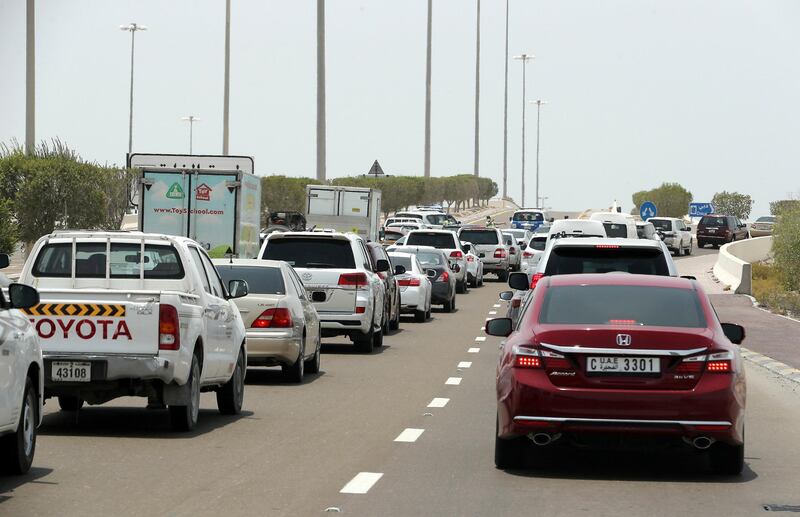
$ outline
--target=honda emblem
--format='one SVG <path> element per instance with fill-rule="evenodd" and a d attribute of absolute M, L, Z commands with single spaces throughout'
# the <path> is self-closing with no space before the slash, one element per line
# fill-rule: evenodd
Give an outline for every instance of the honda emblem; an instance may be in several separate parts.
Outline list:
<path fill-rule="evenodd" d="M 627 334 L 617 334 L 616 338 L 616 342 L 618 346 L 630 346 L 632 342 L 632 340 L 631 335 Z"/>

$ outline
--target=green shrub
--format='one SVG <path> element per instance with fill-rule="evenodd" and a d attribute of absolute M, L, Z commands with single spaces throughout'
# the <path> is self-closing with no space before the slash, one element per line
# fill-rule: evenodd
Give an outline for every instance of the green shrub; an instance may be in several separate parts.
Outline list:
<path fill-rule="evenodd" d="M 773 253 L 776 266 L 780 274 L 783 285 L 789 291 L 800 291 L 800 207 L 795 207 L 782 212 L 778 218 L 773 230 Z"/>
<path fill-rule="evenodd" d="M 782 275 L 777 266 L 769 264 L 759 263 L 752 264 L 752 291 L 753 295 L 760 304 L 767 307 L 771 311 L 781 314 L 786 314 L 795 316 L 800 315 L 800 293 L 787 290 L 784 286 Z"/>

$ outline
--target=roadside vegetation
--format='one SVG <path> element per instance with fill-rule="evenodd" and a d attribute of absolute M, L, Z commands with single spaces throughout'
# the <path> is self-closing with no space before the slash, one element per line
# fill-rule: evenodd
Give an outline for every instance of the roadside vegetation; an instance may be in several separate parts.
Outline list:
<path fill-rule="evenodd" d="M 753 294 L 757 301 L 774 312 L 800 318 L 800 207 L 796 204 L 788 204 L 779 210 L 778 217 L 773 233 L 773 260 L 769 263 L 753 264 L 752 274 Z"/>

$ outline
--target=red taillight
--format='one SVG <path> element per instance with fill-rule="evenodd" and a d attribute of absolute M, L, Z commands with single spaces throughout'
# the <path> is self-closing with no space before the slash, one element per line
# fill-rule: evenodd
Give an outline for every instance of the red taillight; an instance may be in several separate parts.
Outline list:
<path fill-rule="evenodd" d="M 729 352 L 720 352 L 711 354 L 708 357 L 708 361 L 706 364 L 706 370 L 711 373 L 729 373 L 733 372 L 732 365 L 733 354 Z"/>
<path fill-rule="evenodd" d="M 534 289 L 536 286 L 539 280 L 544 276 L 543 273 L 535 273 L 532 278 L 531 280 L 530 289 Z"/>
<path fill-rule="evenodd" d="M 463 258 L 463 254 L 461 251 L 455 250 L 450 253 L 450 258 L 461 259 Z"/>
<path fill-rule="evenodd" d="M 357 314 L 364 314 L 366 310 L 366 307 L 362 306 L 357 306 L 355 312 Z"/>
<path fill-rule="evenodd" d="M 521 368 L 542 368 L 541 358 L 538 350 L 529 346 L 513 346 L 514 362 L 514 366 Z"/>
<path fill-rule="evenodd" d="M 497 248 L 494 253 L 494 258 L 505 258 L 506 256 L 506 250 L 503 248 Z"/>
<path fill-rule="evenodd" d="M 293 326 L 293 322 L 290 311 L 286 308 L 272 308 L 263 311 L 261 315 L 253 321 L 251 328 L 289 328 Z"/>
<path fill-rule="evenodd" d="M 178 313 L 176 307 L 170 305 L 162 304 L 159 307 L 159 350 L 178 350 L 180 347 L 180 327 Z"/>
<path fill-rule="evenodd" d="M 534 256 L 534 254 L 533 253 L 526 250 L 526 251 L 523 252 L 523 258 L 530 258 Z"/>
<path fill-rule="evenodd" d="M 598 249 L 616 249 L 620 247 L 619 245 L 607 244 L 599 244 L 595 246 Z"/>
<path fill-rule="evenodd" d="M 437 279 L 436 281 L 439 282 L 448 282 L 449 280 L 449 275 L 447 271 L 444 271 Z"/>
<path fill-rule="evenodd" d="M 344 273 L 346 274 L 341 274 L 338 281 L 338 285 L 342 286 L 359 287 L 365 286 L 368 284 L 367 277 L 365 273 Z"/>
<path fill-rule="evenodd" d="M 621 325 L 634 325 L 638 322 L 636 320 L 628 319 L 612 319 L 607 323 L 614 325 L 614 324 Z"/>
<path fill-rule="evenodd" d="M 398 280 L 398 285 L 401 286 L 420 286 L 421 282 L 419 278 L 415 277 L 413 278 L 405 278 Z"/>

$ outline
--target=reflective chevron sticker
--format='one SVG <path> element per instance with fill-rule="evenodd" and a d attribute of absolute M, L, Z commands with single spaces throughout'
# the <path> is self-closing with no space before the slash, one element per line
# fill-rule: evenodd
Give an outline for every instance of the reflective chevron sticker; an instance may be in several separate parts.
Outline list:
<path fill-rule="evenodd" d="M 109 317 L 125 317 L 127 307 L 123 304 L 87 304 L 65 303 L 42 303 L 22 311 L 31 316 L 44 316 Z"/>

